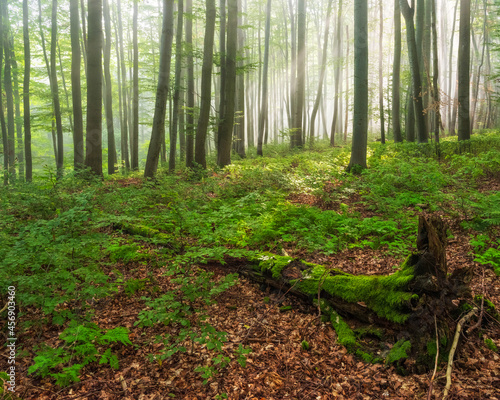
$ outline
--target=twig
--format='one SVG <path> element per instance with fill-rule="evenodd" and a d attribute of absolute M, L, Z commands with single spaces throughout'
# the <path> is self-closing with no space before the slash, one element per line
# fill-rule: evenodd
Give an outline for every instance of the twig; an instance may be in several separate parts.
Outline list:
<path fill-rule="evenodd" d="M 449 355 L 446 375 L 447 381 L 443 394 L 443 400 L 447 398 L 451 384 L 451 375 L 453 363 L 453 359 L 458 343 L 458 342 L 463 325 L 474 315 L 477 313 L 477 307 L 475 307 L 459 320 L 457 326 L 453 342 Z"/>
<path fill-rule="evenodd" d="M 482 288 L 481 307 L 480 312 L 477 323 L 475 324 L 467 330 L 467 334 L 478 328 L 482 325 L 481 324 L 484 312 L 484 304 L 485 292 L 484 277 L 485 273 L 484 271 L 484 267 L 483 265 L 482 276 Z"/>
<path fill-rule="evenodd" d="M 4 312 L 6 310 L 8 306 L 8 302 L 7 301 L 5 305 L 0 311 L 0 313 Z"/>
<path fill-rule="evenodd" d="M 437 324 L 436 315 L 434 315 L 435 328 L 436 336 L 436 350 L 435 365 L 433 374 L 430 380 L 430 381 L 427 400 L 431 400 L 432 393 L 433 389 L 433 384 L 436 374 L 438 365 L 439 351 L 439 341 Z"/>

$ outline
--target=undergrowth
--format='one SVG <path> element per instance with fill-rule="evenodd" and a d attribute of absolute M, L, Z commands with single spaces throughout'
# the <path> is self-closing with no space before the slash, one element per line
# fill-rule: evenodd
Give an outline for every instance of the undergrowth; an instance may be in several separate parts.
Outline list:
<path fill-rule="evenodd" d="M 445 139 L 439 144 L 369 144 L 368 169 L 355 176 L 344 171 L 349 159 L 349 148 L 332 148 L 320 142 L 308 151 L 291 151 L 283 146 L 268 147 L 265 157 L 250 156 L 223 169 L 196 171 L 183 170 L 173 175 L 161 170 L 155 181 L 145 181 L 138 175 L 91 181 L 73 173 L 58 181 L 51 173 L 32 183 L 0 188 L 0 283 L 0 294 L 4 300 L 8 286 L 15 286 L 21 321 L 27 310 L 36 310 L 42 317 L 40 324 L 54 323 L 65 327 L 60 339 L 62 346 L 55 348 L 41 347 L 29 372 L 54 379 L 63 386 L 77 380 L 82 368 L 92 362 L 104 362 L 116 367 L 120 364 L 113 346 L 130 345 L 124 327 L 104 330 L 90 320 L 96 300 L 120 293 L 141 298 L 144 306 L 136 322 L 145 330 L 161 323 L 169 328 L 164 336 L 154 339 L 162 347 L 150 357 L 158 363 L 195 345 L 206 346 L 214 356 L 198 369 L 205 381 L 229 365 L 234 356 L 242 366 L 249 349 L 241 347 L 229 355 L 224 346 L 226 336 L 204 321 L 204 305 L 216 300 L 216 295 L 237 283 L 234 275 L 216 283 L 210 274 L 195 266 L 211 260 L 224 261 L 226 257 L 251 257 L 261 251 L 293 251 L 311 255 L 331 255 L 350 248 L 369 249 L 401 259 L 413 249 L 417 231 L 417 214 L 424 212 L 438 212 L 457 222 L 470 233 L 476 261 L 500 274 L 500 244 L 497 234 L 500 223 L 500 194 L 487 186 L 500 174 L 500 133 L 494 132 L 474 136 L 469 142 L 457 144 L 455 138 Z M 173 290 L 159 295 L 154 276 L 158 267 L 166 267 Z M 126 269 L 145 265 L 149 271 L 148 277 L 125 278 Z M 156 233 L 151 235 L 127 233 L 126 224 L 134 224 Z M 291 200 L 305 193 L 312 202 Z"/>

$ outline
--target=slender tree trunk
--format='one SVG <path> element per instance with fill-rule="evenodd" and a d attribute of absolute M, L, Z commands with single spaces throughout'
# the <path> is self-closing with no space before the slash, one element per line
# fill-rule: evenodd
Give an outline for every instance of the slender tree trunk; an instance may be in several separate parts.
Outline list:
<path fill-rule="evenodd" d="M 121 77 L 123 112 L 123 119 L 121 125 L 121 144 L 122 158 L 125 164 L 125 171 L 130 171 L 129 144 L 129 115 L 128 102 L 127 83 L 125 61 L 122 20 L 121 5 L 121 0 L 117 0 L 117 13 L 120 54 L 121 70 Z"/>
<path fill-rule="evenodd" d="M 112 83 L 110 70 L 111 48 L 112 37 L 111 32 L 111 21 L 109 5 L 109 0 L 104 0 L 104 16 L 106 40 L 104 51 L 104 64 L 105 86 L 105 105 L 106 113 L 107 133 L 108 155 L 108 174 L 111 175 L 115 173 L 117 161 L 116 154 L 116 149 L 114 133 L 113 112 Z"/>
<path fill-rule="evenodd" d="M 7 110 L 7 144 L 8 170 L 9 178 L 12 183 L 15 182 L 16 177 L 15 160 L 15 128 L 14 105 L 12 79 L 12 67 L 10 41 L 10 23 L 8 13 L 7 0 L 2 0 L 1 8 L 1 12 L 3 19 L 3 35 L 2 39 L 5 56 L 4 73 L 5 90 Z"/>
<path fill-rule="evenodd" d="M 70 0 L 70 26 L 72 55 L 71 72 L 72 96 L 72 104 L 74 124 L 73 133 L 74 155 L 74 170 L 80 169 L 84 163 L 84 144 L 83 119 L 81 93 L 81 74 L 80 70 L 81 66 L 80 39 L 80 28 L 78 8 L 78 0 Z"/>
<path fill-rule="evenodd" d="M 87 116 L 86 139 L 86 154 L 85 165 L 90 168 L 93 173 L 102 177 L 102 49 L 103 45 L 102 18 L 102 0 L 89 0 L 88 5 L 88 45 L 87 68 Z"/>
<path fill-rule="evenodd" d="M 290 103 L 289 105 L 290 109 L 289 126 L 292 131 L 295 124 L 294 120 L 296 112 L 296 100 L 297 68 L 297 30 L 295 20 L 296 22 L 293 6 L 292 0 L 289 0 L 289 5 L 291 32 L 291 66 L 290 89 Z"/>
<path fill-rule="evenodd" d="M 336 43 L 334 43 L 335 63 L 334 71 L 335 83 L 335 87 L 334 106 L 332 123 L 331 128 L 330 145 L 333 146 L 335 145 L 335 133 L 338 129 L 339 109 L 338 110 L 339 96 L 340 74 L 341 52 L 340 53 L 341 32 L 342 10 L 342 0 L 339 0 L 339 8 L 337 13 L 336 32 Z"/>
<path fill-rule="evenodd" d="M 324 32 L 323 45 L 321 60 L 320 75 L 318 83 L 318 88 L 316 97 L 311 116 L 310 131 L 310 140 L 311 144 L 314 143 L 315 127 L 315 121 L 316 117 L 322 97 L 327 60 L 328 39 L 331 19 L 331 15 L 332 7 L 333 0 L 329 0 L 328 2 L 326 20 Z M 341 29 L 339 25 L 337 32 Z"/>
<path fill-rule="evenodd" d="M 439 130 L 441 123 L 441 115 L 440 108 L 441 110 L 440 97 L 438 83 L 439 74 L 438 67 L 438 57 L 437 40 L 436 17 L 436 0 L 431 0 L 432 4 L 432 26 L 433 48 L 433 89 L 434 109 L 436 117 L 434 123 L 434 132 L 435 142 L 438 143 L 439 141 Z"/>
<path fill-rule="evenodd" d="M 471 113 L 470 118 L 471 119 L 470 124 L 471 125 L 470 130 L 472 133 L 474 123 L 479 92 L 479 86 L 481 75 L 481 70 L 484 63 L 484 59 L 486 44 L 487 42 L 486 37 L 487 33 L 486 29 L 487 11 L 487 5 L 485 1 L 484 2 L 483 28 L 483 41 L 481 57 L 480 62 L 478 66 L 476 80 L 474 87 L 473 96 L 473 101 Z"/>
<path fill-rule="evenodd" d="M 19 180 L 24 182 L 24 158 L 23 135 L 20 107 L 19 81 L 18 76 L 18 67 L 15 55 L 13 37 L 11 34 L 10 41 L 12 70 L 12 74 L 14 87 L 13 86 L 14 102 L 15 124 L 15 128 L 17 143 L 17 154 L 16 152 L 17 163 L 19 167 Z"/>
<path fill-rule="evenodd" d="M 65 75 L 63 65 L 61 52 L 60 45 L 59 41 L 57 41 L 57 52 L 59 65 L 59 69 L 61 76 L 61 80 L 65 96 L 66 104 L 66 109 L 68 110 L 70 109 L 69 98 L 69 93 L 67 88 Z M 71 132 L 73 132 L 73 121 L 71 113 L 69 113 L 68 117 L 70 129 Z"/>
<path fill-rule="evenodd" d="M 218 149 L 217 165 L 221 167 L 231 164 L 231 145 L 234 121 L 236 82 L 236 64 L 237 42 L 237 31 L 238 5 L 237 0 L 228 0 L 228 13 L 227 36 L 226 69 L 226 90 L 224 96 L 225 101 L 224 110 L 224 117 L 219 126 Z"/>
<path fill-rule="evenodd" d="M 367 145 L 368 111 L 368 20 L 367 16 L 368 12 L 367 0 L 354 0 L 354 103 L 353 126 L 353 135 L 351 155 L 348 170 L 350 170 L 356 166 L 363 168 L 367 167 L 366 159 Z"/>
<path fill-rule="evenodd" d="M 195 142 L 195 162 L 203 168 L 206 168 L 206 149 L 205 151 L 207 133 L 209 121 L 211 102 L 211 86 L 213 55 L 213 49 L 215 25 L 216 13 L 215 0 L 206 0 L 206 18 L 204 42 L 204 50 L 202 70 L 200 115 L 198 121 Z"/>
<path fill-rule="evenodd" d="M 262 148 L 264 140 L 264 132 L 268 117 L 268 78 L 269 56 L 270 30 L 271 8 L 271 0 L 267 0 L 266 15 L 265 38 L 264 61 L 262 79 L 262 96 L 261 107 L 259 117 L 259 127 L 257 149 L 257 155 L 262 156 L 263 154 L 263 150 Z"/>
<path fill-rule="evenodd" d="M 344 141 L 346 144 L 347 140 L 348 120 L 349 102 L 349 29 L 347 24 L 346 26 L 347 47 L 346 58 L 346 83 L 345 104 L 345 116 L 344 137 Z"/>
<path fill-rule="evenodd" d="M 291 144 L 291 148 L 302 147 L 303 143 L 303 118 L 305 94 L 305 83 L 306 49 L 305 45 L 306 39 L 306 0 L 298 0 L 297 21 L 297 75 L 295 101 L 295 113 Z"/>
<path fill-rule="evenodd" d="M 131 149 L 131 170 L 138 170 L 139 166 L 139 146 L 138 142 L 139 138 L 139 103 L 138 68 L 139 57 L 138 46 L 138 0 L 133 0 L 133 74 L 133 80 L 132 117 L 132 126 Z"/>
<path fill-rule="evenodd" d="M 0 96 L 0 121 L 2 134 L 3 154 L 3 161 L 4 173 L 3 182 L 5 186 L 9 184 L 9 142 L 4 110 L 3 101 L 3 96 Z M 3 65 L 4 45 L 4 39 L 3 41 L 4 33 L 3 18 L 0 18 L 0 65 Z M 0 0 L 0 12 L 3 12 L 3 0 Z M 2 93 L 2 80 L 0 76 L 0 93 Z"/>
<path fill-rule="evenodd" d="M 173 98 L 173 115 L 170 133 L 170 142 L 169 165 L 169 171 L 171 172 L 175 171 L 176 157 L 178 118 L 180 104 L 182 61 L 182 45 L 183 23 L 183 0 L 178 0 L 177 21 L 176 44 L 175 67 L 175 78 Z"/>
<path fill-rule="evenodd" d="M 219 121 L 224 120 L 225 111 L 226 75 L 226 39 L 226 0 L 219 0 L 220 16 L 219 44 L 220 52 L 220 74 L 219 109 Z M 217 147 L 219 133 L 218 130 L 215 136 L 215 143 Z M 220 122 L 218 126 L 221 126 Z"/>
<path fill-rule="evenodd" d="M 452 91 L 451 93 L 452 85 L 452 56 L 454 51 L 453 46 L 454 37 L 455 33 L 455 29 L 457 9 L 460 0 L 456 0 L 454 9 L 452 29 L 450 42 L 449 63 L 449 69 L 448 92 L 449 99 L 448 116 L 448 125 L 449 135 L 455 135 L 455 122 L 451 120 L 454 113 L 456 92 L 452 98 Z"/>
<path fill-rule="evenodd" d="M 459 44 L 458 67 L 458 141 L 466 140 L 470 139 L 470 120 L 469 107 L 470 85 L 470 77 L 469 73 L 470 69 L 470 0 L 460 0 L 460 23 Z"/>
<path fill-rule="evenodd" d="M 382 0 L 379 0 L 379 9 L 380 13 L 379 30 L 379 103 L 381 138 L 381 143 L 385 145 L 385 125 L 384 106 L 383 95 L 384 97 L 383 88 L 383 62 L 382 64 L 383 56 L 383 5 Z"/>
<path fill-rule="evenodd" d="M 174 0 L 163 0 L 163 15 L 161 44 L 160 55 L 160 62 L 157 85 L 155 108 L 151 138 L 149 146 L 144 174 L 145 178 L 151 178 L 156 174 L 161 147 L 161 143 L 165 135 L 165 126 L 166 106 L 168 94 L 168 89 L 170 77 L 170 69 L 172 50 L 173 34 L 173 14 Z"/>
<path fill-rule="evenodd" d="M 23 28 L 24 50 L 24 73 L 23 96 L 24 130 L 25 165 L 26 181 L 28 182 L 32 182 L 32 163 L 31 140 L 31 125 L 30 118 L 31 120 L 30 105 L 30 87 L 31 65 L 30 43 L 29 34 L 29 17 L 28 0 L 23 0 Z"/>
<path fill-rule="evenodd" d="M 236 89 L 237 96 L 236 103 L 236 114 L 235 137 L 235 144 L 234 149 L 239 156 L 243 158 L 246 156 L 245 151 L 245 84 L 244 61 L 240 59 L 239 63 L 240 71 L 237 76 Z M 242 18 L 238 16 L 238 51 L 241 57 L 244 53 L 245 39 L 245 35 L 244 31 L 241 27 L 243 23 Z M 241 0 L 238 0 L 238 10 L 242 10 Z"/>
<path fill-rule="evenodd" d="M 397 142 L 402 142 L 400 115 L 400 75 L 401 53 L 401 15 L 400 11 L 399 0 L 394 0 L 394 50 L 393 73 L 392 98 L 392 118 L 394 141 Z"/>
<path fill-rule="evenodd" d="M 192 0 L 186 0 L 186 26 L 187 66 L 187 99 L 186 140 L 186 166 L 190 168 L 193 167 L 194 151 L 194 107 L 195 103 L 194 98 L 194 68 L 193 51 L 192 28 L 192 19 L 193 13 L 192 4 Z"/>
<path fill-rule="evenodd" d="M 418 51 L 417 42 L 415 39 L 415 32 L 413 20 L 413 14 L 414 10 L 410 8 L 406 0 L 400 0 L 400 5 L 401 11 L 405 19 L 406 23 L 407 38 L 409 54 L 410 66 L 412 77 L 412 82 L 413 98 L 415 117 L 417 124 L 417 135 L 419 143 L 426 143 L 428 139 L 425 125 L 425 121 L 423 112 L 422 95 L 419 60 L 418 59 Z"/>
<path fill-rule="evenodd" d="M 51 80 L 51 87 L 57 134 L 57 176 L 62 177 L 64 165 L 63 162 L 64 155 L 63 140 L 63 133 L 61 113 L 57 75 L 56 55 L 57 37 L 57 0 L 52 0 L 51 37 L 51 53 L 50 58 Z"/>

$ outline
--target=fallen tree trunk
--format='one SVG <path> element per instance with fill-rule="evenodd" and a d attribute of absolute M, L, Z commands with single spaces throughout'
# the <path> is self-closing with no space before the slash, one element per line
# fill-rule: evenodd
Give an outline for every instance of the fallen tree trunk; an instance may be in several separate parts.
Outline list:
<path fill-rule="evenodd" d="M 357 276 L 335 269 L 293 258 L 265 252 L 249 259 L 227 257 L 225 266 L 256 281 L 313 301 L 332 324 L 337 333 L 339 342 L 351 351 L 369 362 L 383 361 L 396 365 L 401 372 L 423 372 L 433 367 L 437 351 L 436 343 L 440 343 L 439 354 L 445 355 L 450 349 L 457 321 L 462 313 L 471 309 L 471 292 L 468 285 L 473 271 L 466 267 L 448 274 L 445 249 L 447 236 L 444 222 L 438 217 L 420 217 L 417 238 L 417 251 L 407 257 L 400 269 L 390 275 Z M 115 224 L 114 228 L 132 234 L 153 238 L 154 242 L 176 246 L 170 236 L 154 229 L 126 224 Z M 436 339 L 436 324 L 438 335 Z"/>
<path fill-rule="evenodd" d="M 436 337 L 435 320 L 437 324 L 441 354 L 446 354 L 452 341 L 457 319 L 471 297 L 468 284 L 472 275 L 471 268 L 463 268 L 448 275 L 445 250 L 446 244 L 446 229 L 441 219 L 437 217 L 430 218 L 420 217 L 417 240 L 417 251 L 409 256 L 398 271 L 390 275 L 355 276 L 336 269 L 284 256 L 264 252 L 255 259 L 229 263 L 240 272 L 256 280 L 303 297 L 308 297 L 316 303 L 319 298 L 321 311 L 328 316 L 338 334 L 339 342 L 368 361 L 384 361 L 396 364 L 401 372 L 417 371 L 422 372 L 434 365 L 436 350 Z M 383 343 L 389 343 L 390 352 L 375 348 Z M 372 337 L 368 341 L 363 335 L 367 333 Z M 415 360 L 404 365 L 406 359 Z M 378 336 L 380 340 L 373 341 L 373 336 Z M 351 324 L 344 322 L 342 317 L 346 318 Z"/>

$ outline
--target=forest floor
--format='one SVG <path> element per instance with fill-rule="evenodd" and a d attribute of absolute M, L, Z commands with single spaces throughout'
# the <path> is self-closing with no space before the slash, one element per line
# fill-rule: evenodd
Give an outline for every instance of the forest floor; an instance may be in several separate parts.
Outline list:
<path fill-rule="evenodd" d="M 205 315 L 204 322 L 227 335 L 220 353 L 228 358 L 204 380 L 197 369 L 201 365 L 214 365 L 212 352 L 207 345 L 193 342 L 183 351 L 178 351 L 164 359 L 151 358 L 151 354 L 159 354 L 163 344 L 152 339 L 178 334 L 183 328 L 174 324 L 136 324 L 145 306 L 144 297 L 178 290 L 177 275 L 168 272 L 174 258 L 157 253 L 163 246 L 134 236 L 134 240 L 144 257 L 140 260 L 107 257 L 101 265 L 103 273 L 113 280 L 120 276 L 130 282 L 145 282 L 127 293 L 123 285 L 114 293 L 101 298 L 93 297 L 85 302 L 95 310 L 91 320 L 102 329 L 126 327 L 132 346 L 116 344 L 112 346 L 119 359 L 119 369 L 113 369 L 107 363 L 90 362 L 81 369 L 78 381 L 63 387 L 57 386 L 51 376 L 43 378 L 28 372 L 41 345 L 62 348 L 61 334 L 65 326 L 49 322 L 40 307 L 25 307 L 17 323 L 23 327 L 16 342 L 22 344 L 22 353 L 16 361 L 16 396 L 3 395 L 7 399 L 71 400 L 82 399 L 223 399 L 275 400 L 289 399 L 441 399 L 446 380 L 446 360 L 441 360 L 430 395 L 429 391 L 432 372 L 402 376 L 394 365 L 368 364 L 351 354 L 337 342 L 337 334 L 330 324 L 322 321 L 317 309 L 309 302 L 240 277 L 237 282 L 215 297 L 216 303 L 202 304 L 196 299 L 192 304 Z M 462 334 L 453 365 L 452 384 L 448 399 L 500 399 L 500 354 L 486 346 L 485 338 L 500 347 L 500 322 L 492 320 L 485 325 Z M 387 251 L 387 246 L 347 246 L 335 252 L 308 249 L 297 240 L 280 242 L 280 251 L 308 261 L 337 268 L 356 275 L 389 274 L 400 265 L 405 255 L 405 250 Z M 449 225 L 449 239 L 446 251 L 449 272 L 465 266 L 473 267 L 471 286 L 473 295 L 483 295 L 500 308 L 500 280 L 491 265 L 474 261 L 477 251 L 471 243 L 477 237 L 456 215 L 419 205 L 414 214 L 440 215 Z M 352 192 L 338 200 L 320 195 L 296 191 L 286 195 L 288 202 L 296 206 L 315 207 L 323 211 L 353 210 L 360 220 L 383 216 L 383 212 L 370 206 L 358 193 Z M 188 275 L 193 277 L 202 269 L 209 272 L 212 280 L 218 281 L 238 267 L 234 257 L 222 256 L 218 262 L 210 260 L 191 266 Z M 500 174 L 487 174 L 477 180 L 476 190 L 480 193 L 495 193 L 500 187 Z M 99 226 L 99 232 L 117 241 L 130 241 L 130 236 L 109 226 Z M 144 185 L 136 178 L 118 180 L 112 185 L 123 187 Z M 252 351 L 245 355 L 246 362 L 238 363 L 237 349 L 242 346 Z M 499 224 L 492 224 L 487 233 L 493 238 L 500 236 Z M 8 369 L 6 352 L 1 353 L 0 372 Z M 180 239 L 186 246 L 197 241 L 187 236 Z M 74 308 L 78 303 L 60 303 L 59 308 Z M 188 318 L 196 327 L 196 314 L 189 314 Z M 206 190 L 208 197 L 216 195 Z M 61 365 L 54 373 L 63 371 Z"/>

